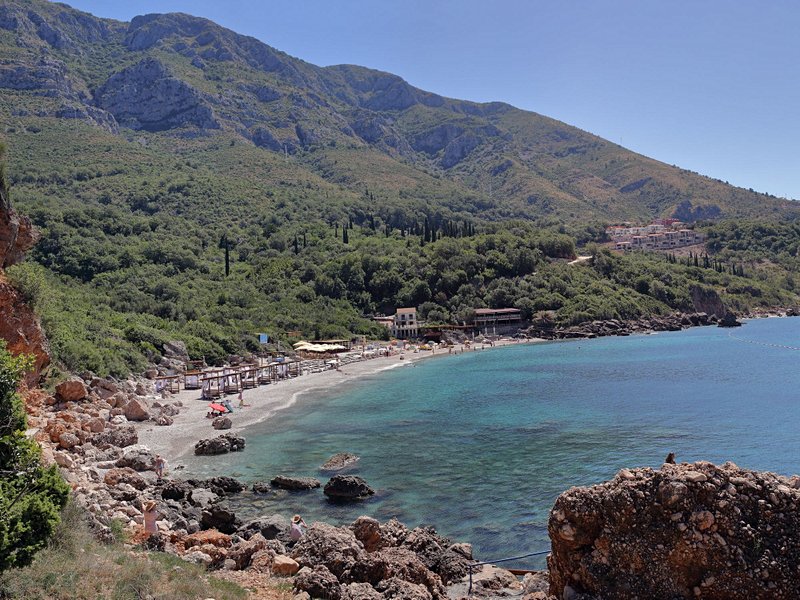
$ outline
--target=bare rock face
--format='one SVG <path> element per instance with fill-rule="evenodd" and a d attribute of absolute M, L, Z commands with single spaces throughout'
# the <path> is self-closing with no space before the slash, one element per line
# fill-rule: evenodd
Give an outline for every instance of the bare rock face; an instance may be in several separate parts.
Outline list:
<path fill-rule="evenodd" d="M 295 591 L 308 593 L 313 598 L 325 598 L 329 600 L 339 600 L 342 596 L 341 586 L 335 575 L 331 573 L 324 565 L 319 565 L 313 568 L 305 567 L 301 569 L 295 578 L 294 587 Z"/>
<path fill-rule="evenodd" d="M 121 126 L 150 131 L 161 131 L 188 125 L 192 125 L 207 129 L 218 129 L 219 125 L 210 106 L 198 91 L 183 81 L 173 76 L 161 62 L 152 58 L 146 59 L 111 76 L 101 88 L 97 90 L 96 99 L 99 106 L 113 115 Z"/>
<path fill-rule="evenodd" d="M 36 384 L 43 369 L 50 364 L 50 346 L 32 309 L 28 306 L 20 293 L 7 282 L 4 275 L 0 271 L 0 338 L 6 341 L 8 350 L 14 354 L 26 354 L 34 357 L 33 369 L 25 375 L 25 380 L 28 386 L 32 387 Z M 3 243 L 3 237 L 2 210 L 0 207 L 0 247 Z M 2 248 L 0 248 L 0 263 L 4 260 L 17 260 L 10 258 L 7 253 L 4 258 Z"/>
<path fill-rule="evenodd" d="M 57 385 L 55 390 L 57 399 L 63 402 L 73 402 L 81 400 L 88 396 L 88 389 L 81 378 L 74 377 L 62 382 Z"/>
<path fill-rule="evenodd" d="M 612 481 L 591 487 L 570 489 L 557 499 L 548 523 L 553 552 L 548 559 L 551 594 L 561 598 L 584 594 L 610 600 L 635 598 L 723 598 L 732 600 L 758 598 L 791 598 L 800 587 L 800 511 L 797 507 L 800 494 L 794 480 L 739 468 L 730 462 L 718 467 L 705 461 L 692 464 L 664 464 L 660 471 L 648 468 L 620 471 Z"/>
<path fill-rule="evenodd" d="M 93 442 L 97 447 L 114 446 L 121 448 L 133 445 L 138 443 L 138 433 L 133 425 L 125 425 L 114 429 L 107 429 L 94 437 Z"/>
<path fill-rule="evenodd" d="M 28 217 L 18 215 L 12 207 L 4 181 L 0 181 L 0 268 L 4 269 L 21 261 L 25 253 L 34 246 L 39 236 Z"/>

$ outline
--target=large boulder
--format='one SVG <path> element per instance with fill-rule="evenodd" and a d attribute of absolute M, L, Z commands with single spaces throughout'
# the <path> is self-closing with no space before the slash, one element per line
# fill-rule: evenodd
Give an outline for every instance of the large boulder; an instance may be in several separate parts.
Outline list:
<path fill-rule="evenodd" d="M 375 493 L 363 478 L 351 475 L 336 475 L 330 479 L 324 488 L 323 492 L 328 498 L 338 501 L 353 501 L 365 499 Z"/>
<path fill-rule="evenodd" d="M 216 418 L 212 422 L 212 427 L 217 430 L 226 430 L 232 428 L 232 422 L 230 418 L 225 416 L 221 416 Z"/>
<path fill-rule="evenodd" d="M 131 397 L 125 405 L 124 408 L 124 416 L 130 421 L 144 421 L 150 418 L 150 415 L 147 404 L 142 400 L 136 397 Z"/>
<path fill-rule="evenodd" d="M 124 425 L 113 429 L 107 429 L 101 433 L 94 436 L 93 441 L 94 445 L 100 447 L 114 446 L 122 448 L 130 446 L 138 443 L 138 433 L 133 425 Z"/>
<path fill-rule="evenodd" d="M 246 486 L 234 478 L 227 476 L 220 476 L 207 479 L 203 482 L 204 486 L 210 489 L 220 495 L 236 494 L 246 489 Z"/>
<path fill-rule="evenodd" d="M 215 455 L 242 450 L 245 445 L 245 438 L 239 436 L 235 436 L 231 434 L 226 434 L 214 438 L 201 440 L 196 443 L 194 451 L 195 455 Z"/>
<path fill-rule="evenodd" d="M 377 588 L 381 582 L 395 578 L 411 583 L 423 586 L 432 598 L 444 598 L 445 590 L 440 578 L 427 567 L 413 551 L 403 548 L 384 548 L 374 553 L 368 554 L 354 565 L 346 575 L 346 581 L 369 583 Z"/>
<path fill-rule="evenodd" d="M 121 483 L 128 484 L 138 490 L 142 490 L 146 489 L 148 485 L 145 479 L 137 472 L 133 469 L 128 467 L 122 468 L 113 468 L 108 470 L 104 476 L 104 483 L 109 486 L 115 486 Z"/>
<path fill-rule="evenodd" d="M 313 598 L 324 598 L 327 600 L 340 600 L 342 593 L 341 586 L 336 576 L 332 573 L 323 565 L 318 565 L 312 568 L 310 567 L 304 567 L 297 573 L 294 583 L 294 590 L 298 592 L 306 592 Z"/>
<path fill-rule="evenodd" d="M 298 563 L 293 559 L 284 555 L 276 555 L 273 560 L 271 570 L 274 575 L 285 576 L 291 576 L 297 574 L 300 568 Z"/>
<path fill-rule="evenodd" d="M 147 471 L 154 470 L 155 464 L 155 457 L 147 446 L 139 445 L 134 445 L 125 448 L 121 457 L 116 461 L 115 466 L 121 468 L 128 467 L 136 471 Z"/>
<path fill-rule="evenodd" d="M 359 562 L 365 559 L 367 555 L 363 547 L 350 530 L 342 528 L 337 528 L 327 524 L 315 522 L 295 544 L 291 556 L 303 567 L 309 567 L 313 568 L 318 565 L 323 565 L 338 578 L 342 578 L 346 574 Z"/>
<path fill-rule="evenodd" d="M 743 324 L 737 320 L 736 315 L 729 311 L 717 322 L 718 327 L 724 327 L 728 328 L 737 327 L 741 326 Z"/>
<path fill-rule="evenodd" d="M 88 390 L 84 382 L 79 378 L 73 377 L 56 385 L 55 392 L 56 397 L 59 401 L 66 402 L 73 402 L 81 400 L 88 396 Z"/>
<path fill-rule="evenodd" d="M 273 540 L 281 536 L 289 531 L 290 525 L 287 519 L 280 515 L 274 515 L 270 516 L 263 516 L 249 521 L 237 530 L 237 534 L 243 538 L 248 539 L 254 535 L 258 534 L 269 540 Z"/>
<path fill-rule="evenodd" d="M 224 533 L 229 534 L 235 533 L 241 522 L 227 504 L 223 503 L 218 503 L 210 506 L 203 510 L 200 523 L 203 529 L 209 529 L 213 528 Z"/>
<path fill-rule="evenodd" d="M 620 471 L 613 480 L 596 486 L 570 489 L 558 498 L 548 520 L 552 549 L 549 559 L 550 593 L 560 598 L 586 594 L 610 600 L 635 598 L 716 598 L 737 599 L 794 597 L 791 590 L 800 590 L 800 509 L 800 491 L 794 488 L 795 481 L 772 474 L 744 470 L 729 462 L 719 467 L 705 461 L 692 464 L 664 464 L 660 470 L 646 468 Z"/>
<path fill-rule="evenodd" d="M 219 501 L 219 496 L 215 493 L 208 489 L 202 488 L 194 488 L 189 494 L 188 499 L 191 504 L 202 509 L 207 509 L 213 504 Z"/>
<path fill-rule="evenodd" d="M 278 475 L 270 481 L 271 485 L 278 488 L 295 491 L 308 490 L 321 487 L 321 483 L 318 479 L 311 477 L 297 477 L 282 475 Z"/>
<path fill-rule="evenodd" d="M 337 453 L 329 458 L 319 469 L 323 471 L 339 471 L 354 464 L 360 459 L 357 455 L 349 453 Z"/>

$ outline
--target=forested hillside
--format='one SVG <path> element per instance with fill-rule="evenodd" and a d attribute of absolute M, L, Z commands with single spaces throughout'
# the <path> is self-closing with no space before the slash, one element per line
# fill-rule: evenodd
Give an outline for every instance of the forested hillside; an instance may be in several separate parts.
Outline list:
<path fill-rule="evenodd" d="M 727 244 L 726 265 L 750 260 L 744 277 L 670 262 L 662 257 L 619 257 L 593 250 L 601 258 L 586 266 L 566 265 L 578 245 L 601 240 L 605 222 L 676 215 L 685 220 L 741 218 L 793 221 L 799 213 L 797 204 L 734 187 L 646 158 L 566 124 L 500 103 L 479 104 L 450 99 L 417 89 L 395 76 L 357 66 L 316 67 L 202 19 L 180 14 L 142 16 L 128 23 L 99 19 L 63 5 L 36 0 L 0 3 L 0 130 L 8 149 L 8 178 L 16 208 L 31 217 L 43 235 L 27 262 L 9 273 L 40 311 L 57 358 L 68 368 L 120 374 L 156 358 L 165 339 L 184 338 L 192 355 L 220 361 L 229 353 L 255 348 L 255 333 L 263 330 L 284 341 L 288 330 L 323 338 L 351 333 L 386 334 L 367 317 L 413 304 L 431 321 L 464 321 L 479 306 L 518 306 L 526 315 L 553 309 L 561 323 L 692 309 L 687 286 L 696 284 L 716 289 L 734 309 L 795 303 L 797 299 L 786 284 L 789 263 L 766 269 L 760 257 L 743 257 Z"/>

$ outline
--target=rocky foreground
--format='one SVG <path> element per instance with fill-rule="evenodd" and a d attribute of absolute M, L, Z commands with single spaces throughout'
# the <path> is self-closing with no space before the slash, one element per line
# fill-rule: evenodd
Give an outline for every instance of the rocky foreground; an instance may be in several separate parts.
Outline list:
<path fill-rule="evenodd" d="M 395 598 L 430 600 L 467 595 L 465 578 L 474 561 L 469 544 L 454 543 L 428 528 L 410 529 L 393 519 L 383 524 L 366 516 L 343 528 L 315 522 L 295 545 L 290 538 L 288 515 L 266 515 L 243 523 L 229 506 L 228 498 L 245 490 L 245 484 L 226 476 L 202 480 L 157 479 L 153 453 L 138 443 L 136 420 L 167 424 L 182 407 L 146 380 L 113 382 L 89 376 L 61 383 L 52 397 L 38 389 L 27 394 L 31 431 L 43 446 L 45 456 L 59 465 L 100 538 L 109 538 L 120 525 L 128 531 L 132 541 L 214 569 L 291 577 L 294 593 L 333 600 Z M 690 464 L 665 464 L 660 468 L 623 469 L 610 482 L 566 491 L 557 499 L 548 522 L 552 551 L 548 559 L 549 572 L 530 574 L 522 581 L 502 569 L 483 567 L 475 574 L 472 595 L 485 597 L 522 596 L 528 600 L 560 599 L 709 598 L 719 599 L 792 598 L 800 596 L 800 479 L 746 470 L 729 463 L 719 466 L 702 462 Z M 371 489 L 355 475 L 337 473 L 323 488 L 331 501 L 357 501 L 370 495 Z M 253 494 L 268 493 L 275 489 L 312 490 L 322 487 L 316 478 L 278 475 L 271 481 L 252 485 Z M 142 530 L 142 503 L 152 498 L 158 505 L 160 535 L 147 539 Z M 358 457 L 340 454 L 323 471 L 352 464 Z"/>

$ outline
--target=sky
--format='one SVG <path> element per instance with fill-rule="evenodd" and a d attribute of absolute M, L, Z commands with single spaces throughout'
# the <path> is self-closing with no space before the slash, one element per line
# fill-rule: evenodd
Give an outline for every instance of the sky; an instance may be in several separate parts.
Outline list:
<path fill-rule="evenodd" d="M 800 1 L 791 0 L 276 0 L 139 0 L 66 0 L 69 5 L 99 16 L 128 21 L 139 13 L 182 12 L 205 17 L 242 34 L 249 35 L 291 55 L 317 65 L 356 64 L 397 74 L 419 88 L 446 96 L 475 101 L 503 101 L 565 122 L 656 159 L 740 186 L 800 200 Z"/>

